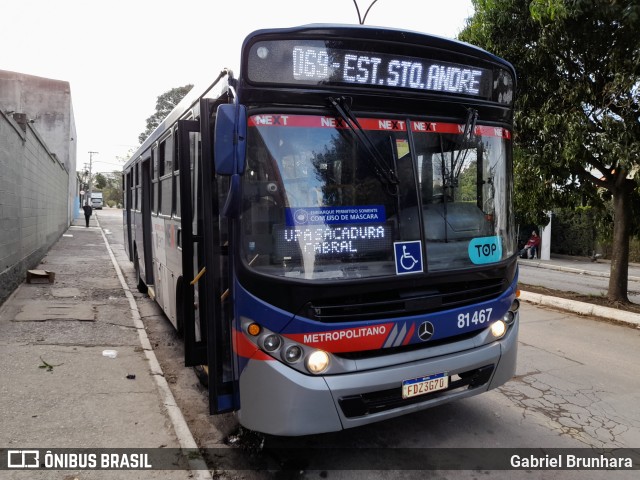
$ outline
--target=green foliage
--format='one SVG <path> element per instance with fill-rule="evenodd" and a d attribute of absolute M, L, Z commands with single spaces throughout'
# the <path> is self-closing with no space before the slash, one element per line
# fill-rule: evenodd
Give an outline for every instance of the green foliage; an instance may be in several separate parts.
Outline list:
<path fill-rule="evenodd" d="M 640 238 L 631 238 L 629 249 L 629 262 L 636 263 L 640 263 Z M 613 251 L 613 246 L 611 241 L 604 240 L 598 243 L 598 253 L 601 253 L 605 259 L 611 258 Z"/>
<path fill-rule="evenodd" d="M 546 180 L 538 164 L 521 149 L 515 147 L 514 152 L 514 176 L 515 180 L 514 197 L 514 204 L 516 224 L 521 225 L 546 225 L 549 219 L 546 212 L 550 209 L 549 204 L 549 200 L 555 193 L 550 182 Z"/>
<path fill-rule="evenodd" d="M 157 97 L 156 110 L 154 114 L 147 118 L 146 123 L 147 123 L 145 131 L 140 134 L 138 139 L 141 145 L 153 131 L 162 121 L 184 97 L 193 87 L 192 83 L 181 87 L 175 87 L 168 91 Z"/>
<path fill-rule="evenodd" d="M 106 185 L 107 181 L 105 177 L 102 173 L 97 173 L 94 177 L 93 185 L 94 185 L 97 190 L 102 190 Z"/>
<path fill-rule="evenodd" d="M 532 18 L 543 23 L 547 19 L 552 21 L 558 19 L 566 17 L 568 13 L 564 0 L 532 0 L 529 7 Z"/>
<path fill-rule="evenodd" d="M 640 3 L 620 0 L 473 0 L 476 12 L 459 38 L 484 48 L 512 62 L 518 73 L 514 140 L 521 154 L 516 157 L 516 205 L 526 218 L 537 215 L 536 211 L 526 211 L 524 200 L 529 197 L 537 210 L 541 206 L 535 202 L 546 197 L 546 210 L 555 207 L 589 205 L 601 212 L 610 198 L 615 208 L 609 228 L 613 227 L 612 238 L 614 243 L 609 298 L 626 301 L 626 280 L 617 276 L 628 259 L 629 234 L 638 229 L 639 216 L 631 214 L 638 195 L 640 158 Z M 532 180 L 525 180 L 522 172 L 533 173 Z"/>
<path fill-rule="evenodd" d="M 553 217 L 551 229 L 551 251 L 554 253 L 583 256 L 591 256 L 594 252 L 599 250 L 597 247 L 597 234 L 598 212 L 590 207 L 571 209 L 567 208 L 556 211 Z"/>
<path fill-rule="evenodd" d="M 461 173 L 458 179 L 459 187 L 456 200 L 464 202 L 474 202 L 478 199 L 477 170 L 477 161 L 473 160 Z"/>
<path fill-rule="evenodd" d="M 558 190 L 567 194 L 578 191 L 583 195 L 586 183 L 614 191 L 623 169 L 627 172 L 640 165 L 640 36 L 640 7 L 623 2 L 595 0 L 475 0 L 476 14 L 461 34 L 461 39 L 478 45 L 513 62 L 519 76 L 516 108 L 516 143 L 523 151 L 523 158 L 535 160 L 545 181 L 551 181 Z M 596 189 L 592 188 L 587 194 L 591 197 L 596 196 Z M 554 195 L 554 201 L 562 198 Z"/>
<path fill-rule="evenodd" d="M 580 207 L 575 209 L 565 208 L 557 210 L 554 214 L 551 229 L 551 253 L 584 256 L 591 256 L 594 251 L 606 259 L 610 259 L 613 252 L 612 236 L 610 228 L 604 228 L 613 222 L 613 210 L 610 205 L 604 210 L 589 207 Z M 630 240 L 629 262 L 640 263 L 640 238 L 635 237 Z"/>
<path fill-rule="evenodd" d="M 109 206 L 113 207 L 123 203 L 122 194 L 122 172 L 116 171 L 110 173 L 104 174 L 105 184 L 102 189 L 104 203 Z"/>

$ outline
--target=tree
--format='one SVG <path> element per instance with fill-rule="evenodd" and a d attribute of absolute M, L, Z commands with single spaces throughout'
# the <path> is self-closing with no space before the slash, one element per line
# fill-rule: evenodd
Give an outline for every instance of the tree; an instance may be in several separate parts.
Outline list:
<path fill-rule="evenodd" d="M 529 169 L 535 177 L 529 179 L 532 195 L 539 197 L 542 187 L 551 193 L 550 198 L 557 204 L 577 203 L 579 199 L 591 205 L 602 205 L 604 197 L 611 197 L 614 210 L 613 249 L 608 297 L 614 301 L 627 303 L 629 238 L 639 219 L 631 213 L 635 199 L 640 193 L 640 35 L 640 3 L 620 0 L 473 0 L 475 13 L 460 36 L 462 40 L 478 45 L 512 62 L 518 73 L 515 124 L 515 139 L 519 160 L 535 166 Z"/>
<path fill-rule="evenodd" d="M 122 196 L 122 171 L 114 171 L 113 173 L 104 173 L 105 185 L 102 190 L 103 192 L 104 202 L 111 207 L 122 205 L 123 201 Z"/>
<path fill-rule="evenodd" d="M 156 110 L 154 114 L 147 118 L 146 123 L 147 123 L 146 130 L 139 135 L 139 142 L 142 144 L 153 131 L 162 121 L 184 97 L 193 87 L 192 83 L 181 87 L 175 87 L 168 91 L 157 97 Z"/>
<path fill-rule="evenodd" d="M 105 177 L 102 173 L 97 173 L 94 177 L 94 182 L 93 180 L 94 185 L 97 190 L 101 190 L 104 189 L 107 183 L 107 179 Z"/>

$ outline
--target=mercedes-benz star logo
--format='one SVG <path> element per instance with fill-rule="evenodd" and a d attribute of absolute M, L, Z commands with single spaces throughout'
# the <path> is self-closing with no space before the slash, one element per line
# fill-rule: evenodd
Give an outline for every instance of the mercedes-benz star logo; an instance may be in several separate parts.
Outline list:
<path fill-rule="evenodd" d="M 433 335 L 435 330 L 434 325 L 430 322 L 426 321 L 428 322 L 424 322 L 419 326 L 418 333 L 419 338 L 423 341 L 426 341 L 430 339 Z"/>

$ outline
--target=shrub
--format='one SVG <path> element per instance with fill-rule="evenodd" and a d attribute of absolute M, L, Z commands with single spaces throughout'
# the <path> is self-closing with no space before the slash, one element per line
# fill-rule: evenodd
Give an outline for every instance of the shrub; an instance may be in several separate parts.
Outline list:
<path fill-rule="evenodd" d="M 575 209 L 562 209 L 554 212 L 551 228 L 551 252 L 554 253 L 579 256 L 591 256 L 596 249 L 597 241 L 597 234 L 595 214 L 594 209 L 587 207 L 579 207 Z"/>

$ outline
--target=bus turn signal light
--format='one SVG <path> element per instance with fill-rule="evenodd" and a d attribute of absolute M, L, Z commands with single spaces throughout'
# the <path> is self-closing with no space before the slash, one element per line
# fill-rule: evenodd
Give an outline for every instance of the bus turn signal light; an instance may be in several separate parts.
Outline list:
<path fill-rule="evenodd" d="M 261 331 L 261 327 L 257 324 L 256 323 L 252 323 L 247 327 L 247 331 L 250 335 L 255 336 L 259 335 Z"/>

